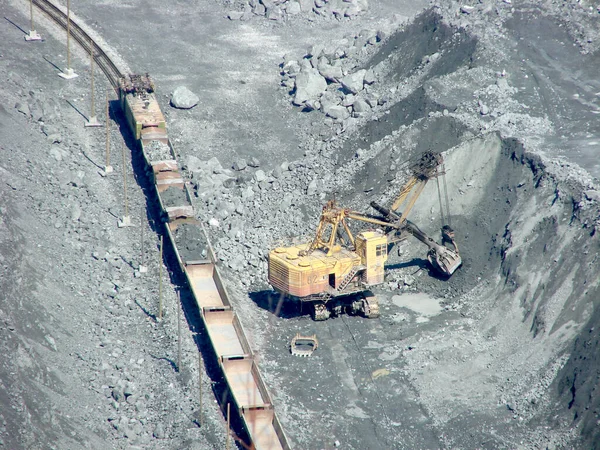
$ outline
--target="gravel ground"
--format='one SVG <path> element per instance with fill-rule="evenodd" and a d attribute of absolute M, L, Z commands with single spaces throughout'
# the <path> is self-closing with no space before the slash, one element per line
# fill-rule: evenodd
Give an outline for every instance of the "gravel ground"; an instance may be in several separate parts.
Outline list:
<path fill-rule="evenodd" d="M 220 259 L 237 310 L 253 346 L 282 423 L 295 448 L 383 448 L 592 448 L 597 442 L 598 297 L 598 149 L 598 10 L 591 2 L 373 2 L 345 18 L 335 0 L 306 8 L 305 2 L 231 2 L 163 3 L 82 2 L 76 11 L 133 70 L 153 74 L 171 138 L 197 195 L 194 201 Z M 212 404 L 206 407 L 210 434 L 194 425 L 194 370 L 178 375 L 173 369 L 174 313 L 155 326 L 156 289 L 135 272 L 139 241 L 138 230 L 118 230 L 114 225 L 121 212 L 120 184 L 112 180 L 99 177 L 93 161 L 102 161 L 103 135 L 75 126 L 89 103 L 84 80 L 66 85 L 42 56 L 60 66 L 60 44 L 50 38 L 41 46 L 26 45 L 18 28 L 7 22 L 1 32 L 16 45 L 3 51 L 0 68 L 9 80 L 2 91 L 8 126 L 4 126 L 1 166 L 8 172 L 2 198 L 4 290 L 7 294 L 0 311 L 13 358 L 1 362 L 9 414 L 2 412 L 6 425 L 23 433 L 1 432 L 6 447 L 29 447 L 43 441 L 57 441 L 56 448 L 105 441 L 116 448 L 137 440 L 140 446 L 222 448 L 223 418 Z M 379 320 L 344 317 L 315 324 L 295 304 L 285 304 L 278 317 L 272 314 L 279 300 L 266 283 L 266 258 L 269 248 L 311 238 L 323 202 L 332 196 L 345 205 L 365 212 L 370 199 L 387 205 L 407 177 L 407 162 L 427 149 L 445 153 L 453 225 L 464 264 L 449 281 L 436 279 L 427 267 L 423 246 L 409 239 L 393 253 L 384 285 L 376 289 L 383 311 Z M 437 238 L 440 222 L 435 183 L 431 183 L 418 201 L 410 219 Z M 288 342 L 295 333 L 317 334 L 321 346 L 310 359 L 296 359 L 288 353 Z M 170 93 L 181 84 L 200 96 L 200 104 L 189 111 L 169 107 Z M 142 396 L 142 413 L 129 406 L 128 382 L 155 396 Z M 134 207 L 145 207 L 141 188 L 131 182 Z M 195 348 L 188 338 L 185 367 L 194 367 Z M 13 7 L 4 7 L 13 23 L 27 23 Z M 49 411 L 27 410 L 38 394 Z M 164 424 L 164 441 L 151 437 L 159 422 Z M 21 427 L 32 414 L 42 418 L 32 427 Z M 187 308 L 188 327 L 196 331 L 197 322 Z M 13 253 L 23 269 L 5 264 Z M 169 287 L 169 305 L 174 305 L 175 292 Z M 75 68 L 85 75 L 83 58 Z M 38 304 L 49 310 L 42 319 Z M 75 366 L 77 373 L 57 369 Z"/>
<path fill-rule="evenodd" d="M 89 72 L 82 70 L 76 82 L 64 82 L 48 61 L 64 47 L 40 28 L 46 39 L 44 43 L 25 43 L 22 32 L 8 20 L 0 28 L 3 41 L 12 45 L 3 46 L 0 69 L 5 82 L 0 93 L 0 169 L 3 181 L 0 186 L 0 253 L 1 265 L 0 324 L 0 443 L 3 448 L 145 448 L 180 447 L 206 449 L 224 447 L 225 425 L 211 395 L 204 395 L 204 428 L 198 427 L 198 354 L 193 335 L 184 322 L 182 368 L 177 372 L 177 295 L 164 270 L 164 320 L 158 324 L 154 319 L 158 312 L 158 259 L 156 224 L 146 218 L 144 196 L 131 171 L 130 150 L 126 148 L 130 208 L 135 228 L 117 229 L 117 221 L 123 214 L 121 149 L 125 144 L 113 122 L 113 176 L 103 178 L 99 172 L 104 160 L 104 129 L 85 129 L 83 125 L 89 104 L 86 94 Z M 147 274 L 140 275 L 140 211 L 145 229 Z M 4 4 L 2 14 L 15 23 L 26 23 L 17 11 Z M 210 377 L 204 374 L 204 391 L 211 393 Z M 97 97 L 105 96 L 103 82 Z"/>

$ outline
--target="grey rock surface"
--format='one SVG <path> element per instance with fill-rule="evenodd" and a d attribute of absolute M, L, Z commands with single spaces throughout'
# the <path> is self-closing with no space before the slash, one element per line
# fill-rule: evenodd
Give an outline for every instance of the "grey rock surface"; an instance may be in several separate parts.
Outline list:
<path fill-rule="evenodd" d="M 598 226 L 597 183 L 585 171 L 598 173 L 596 91 L 598 35 L 595 8 L 587 2 L 437 2 L 434 11 L 414 17 L 429 2 L 378 2 L 369 14 L 352 15 L 358 2 L 318 1 L 298 14 L 287 13 L 289 1 L 264 1 L 281 12 L 277 20 L 266 22 L 264 3 L 247 3 L 257 15 L 234 22 L 226 19 L 230 10 L 245 11 L 245 2 L 202 3 L 190 8 L 186 2 L 163 4 L 130 0 L 141 20 L 133 20 L 118 2 L 80 3 L 77 14 L 92 21 L 132 68 L 145 66 L 156 78 L 159 98 L 180 163 L 192 154 L 202 162 L 197 171 L 182 171 L 196 185 L 194 203 L 201 223 L 216 223 L 209 231 L 234 304 L 260 358 L 259 364 L 284 428 L 296 447 L 395 448 L 400 427 L 405 448 L 592 448 L 597 440 L 596 356 L 600 317 L 595 312 Z M 0 263 L 4 296 L 0 300 L 0 377 L 8 395 L 0 395 L 0 436 L 6 448 L 80 448 L 83 442 L 91 448 L 224 448 L 223 416 L 207 393 L 205 428 L 197 428 L 196 386 L 172 370 L 176 295 L 165 277 L 166 311 L 163 322 L 156 323 L 157 236 L 146 223 L 148 276 L 138 274 L 139 229 L 117 230 L 112 219 L 122 214 L 121 149 L 111 155 L 116 177 L 99 177 L 95 169 L 104 162 L 104 135 L 83 130 L 81 117 L 64 99 L 86 114 L 89 103 L 89 75 L 80 70 L 80 83 L 64 83 L 38 65 L 44 55 L 61 55 L 65 47 L 49 33 L 43 48 L 16 42 L 11 26 L 5 28 L 0 69 L 4 82 L 0 112 Z M 281 316 L 274 311 L 280 297 L 268 293 L 266 255 L 271 248 L 311 239 L 325 200 L 335 197 L 339 204 L 367 213 L 372 198 L 388 205 L 410 174 L 405 165 L 426 149 L 444 153 L 453 224 L 465 263 L 449 281 L 430 276 L 425 247 L 410 237 L 391 254 L 384 284 L 373 288 L 380 300 L 382 317 L 374 322 L 351 316 L 316 324 L 285 301 Z M 367 68 L 362 90 L 351 96 L 333 79 L 322 92 L 293 109 L 288 102 L 297 76 L 307 66 L 318 69 L 321 63 L 338 64 L 346 75 Z M 440 219 L 435 183 L 429 183 L 409 218 L 438 240 Z M 312 361 L 291 361 L 284 349 L 297 331 L 319 335 L 320 347 Z M 168 95 L 182 80 L 203 97 L 203 114 L 168 108 Z M 133 219 L 148 205 L 134 177 L 127 173 Z M 265 178 L 257 183 L 254 170 L 228 171 L 232 161 L 259 157 Z M 10 0 L 5 17 L 27 24 L 27 6 Z M 338 120 L 324 115 L 320 105 L 351 107 L 353 116 Z M 190 338 L 184 346 L 185 367 L 196 367 L 197 349 Z M 111 391 L 132 382 L 136 388 L 117 403 Z M 311 393 L 288 381 L 292 372 L 314 388 Z M 314 61 L 305 51 L 314 43 L 326 44 Z M 288 54 L 281 69 L 282 88 L 274 77 L 284 51 Z M 201 28 L 186 25 L 194 13 L 203 19 Z M 29 116 L 11 107 L 17 102 L 28 105 Z M 75 203 L 83 208 L 79 220 L 71 220 Z M 51 145 L 48 136 L 56 133 L 61 145 Z M 468 14 L 460 11 L 462 4 L 474 7 Z M 111 127 L 113 143 L 119 138 L 116 127 Z M 76 388 L 62 390 L 55 380 Z M 185 42 L 172 43 L 178 32 Z M 10 262 L 23 261 L 23 271 Z"/>
<path fill-rule="evenodd" d="M 349 74 L 342 78 L 340 81 L 343 87 L 351 93 L 356 94 L 363 90 L 364 85 L 364 81 L 365 75 L 367 71 L 365 69 L 361 69 L 351 74 Z"/>
<path fill-rule="evenodd" d="M 296 76 L 295 85 L 295 95 L 293 101 L 295 105 L 301 105 L 308 101 L 317 99 L 327 88 L 327 83 L 325 79 L 317 70 L 313 69 L 303 68 L 301 72 Z"/>

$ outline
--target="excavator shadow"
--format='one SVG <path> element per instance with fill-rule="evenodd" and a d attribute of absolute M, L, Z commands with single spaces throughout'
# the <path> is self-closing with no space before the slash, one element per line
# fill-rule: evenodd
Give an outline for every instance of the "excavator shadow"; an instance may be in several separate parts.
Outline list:
<path fill-rule="evenodd" d="M 408 268 L 415 268 L 414 274 L 421 270 L 427 271 L 429 277 L 439 280 L 444 281 L 448 280 L 450 277 L 440 273 L 432 268 L 431 264 L 426 259 L 418 258 L 413 258 L 412 260 L 399 263 L 390 264 L 385 267 L 389 270 Z"/>
<path fill-rule="evenodd" d="M 421 270 L 426 270 L 430 271 L 430 267 L 429 263 L 426 259 L 418 258 L 413 258 L 412 260 L 399 263 L 395 263 L 389 264 L 385 267 L 389 270 L 408 268 L 412 267 L 416 268 L 416 271 Z"/>
<path fill-rule="evenodd" d="M 290 299 L 272 290 L 263 290 L 261 291 L 253 292 L 249 293 L 250 298 L 261 308 L 268 311 L 278 317 L 287 319 L 296 318 L 302 316 L 308 316 L 309 312 L 308 306 L 305 306 L 304 311 L 303 310 L 301 302 Z"/>

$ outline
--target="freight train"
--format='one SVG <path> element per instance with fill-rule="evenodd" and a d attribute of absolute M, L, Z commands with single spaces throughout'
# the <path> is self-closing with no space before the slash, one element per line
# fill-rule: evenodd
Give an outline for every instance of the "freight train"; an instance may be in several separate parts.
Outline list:
<path fill-rule="evenodd" d="M 173 147 L 168 137 L 165 118 L 156 99 L 154 83 L 147 75 L 128 75 L 121 78 L 119 84 L 119 101 L 130 128 L 139 146 L 156 190 L 164 220 L 164 226 L 180 267 L 187 280 L 209 340 L 233 400 L 233 404 L 251 442 L 246 443 L 248 447 L 262 450 L 291 449 L 275 412 L 273 405 L 240 321 L 230 301 L 226 287 L 217 267 L 214 253 L 202 224 L 196 219 L 189 188 L 180 171 Z M 220 404 L 224 411 L 226 405 Z"/>

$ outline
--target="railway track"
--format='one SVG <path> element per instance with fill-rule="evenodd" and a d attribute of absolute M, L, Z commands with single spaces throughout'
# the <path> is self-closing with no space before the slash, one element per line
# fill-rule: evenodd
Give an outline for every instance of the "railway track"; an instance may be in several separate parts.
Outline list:
<path fill-rule="evenodd" d="M 97 45 L 91 36 L 87 33 L 77 24 L 70 20 L 70 34 L 81 46 L 88 54 L 93 50 L 94 60 L 104 73 L 115 91 L 118 91 L 119 81 L 123 74 L 116 65 L 98 44 Z M 67 26 L 67 14 L 48 0 L 33 0 L 33 4 L 37 7 L 61 27 L 66 30 Z"/>

